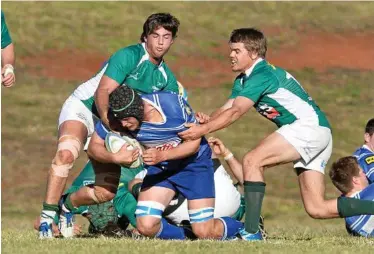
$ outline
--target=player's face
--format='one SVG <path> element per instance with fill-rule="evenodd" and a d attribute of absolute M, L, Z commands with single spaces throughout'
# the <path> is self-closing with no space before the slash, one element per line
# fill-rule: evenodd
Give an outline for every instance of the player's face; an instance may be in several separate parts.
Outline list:
<path fill-rule="evenodd" d="M 364 188 L 369 185 L 367 177 L 363 170 L 360 168 L 359 176 L 357 177 L 362 187 L 364 187 Z"/>
<path fill-rule="evenodd" d="M 366 145 L 373 151 L 374 151 L 374 135 L 373 133 L 370 137 L 369 133 L 365 133 L 364 137 Z"/>
<path fill-rule="evenodd" d="M 120 121 L 122 127 L 126 129 L 132 131 L 136 131 L 134 130 L 138 129 L 139 125 L 139 121 L 134 117 L 128 117 L 126 118 L 125 118 L 121 120 Z"/>
<path fill-rule="evenodd" d="M 255 55 L 250 52 L 245 48 L 244 43 L 239 42 L 237 43 L 231 43 L 229 44 L 230 50 L 230 55 L 231 67 L 233 72 L 243 72 L 243 73 L 252 66 L 252 65 L 256 59 L 257 55 Z"/>
<path fill-rule="evenodd" d="M 173 42 L 172 32 L 167 30 L 162 27 L 160 27 L 156 29 L 151 33 L 145 39 L 146 48 L 148 52 L 152 59 L 150 60 L 154 60 L 156 64 L 157 63 L 159 62 L 168 51 L 171 46 Z"/>

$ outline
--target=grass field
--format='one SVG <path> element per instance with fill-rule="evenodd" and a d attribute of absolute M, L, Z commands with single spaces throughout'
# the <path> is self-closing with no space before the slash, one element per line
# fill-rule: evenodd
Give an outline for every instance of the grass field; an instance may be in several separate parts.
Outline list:
<path fill-rule="evenodd" d="M 137 241 L 125 239 L 92 238 L 82 238 L 70 240 L 57 239 L 45 242 L 38 241 L 32 227 L 32 221 L 40 211 L 45 188 L 47 171 L 53 156 L 56 143 L 56 125 L 60 108 L 65 99 L 83 79 L 66 79 L 42 74 L 38 71 L 52 67 L 40 64 L 39 58 L 49 52 L 51 57 L 55 51 L 72 50 L 81 54 L 107 56 L 119 48 L 137 41 L 145 18 L 152 12 L 165 11 L 171 12 L 179 18 L 182 24 L 178 38 L 166 59 L 173 70 L 191 55 L 198 63 L 214 59 L 219 63 L 225 64 L 227 59 L 222 50 L 214 50 L 225 44 L 232 29 L 245 26 L 255 26 L 271 31 L 280 31 L 269 37 L 269 48 L 279 49 L 296 45 L 300 36 L 309 32 L 337 33 L 348 37 L 354 33 L 374 33 L 374 3 L 329 3 L 237 2 L 233 3 L 203 2 L 188 3 L 180 2 L 112 2 L 108 3 L 90 2 L 2 2 L 9 29 L 16 46 L 17 62 L 17 85 L 10 89 L 2 89 L 2 134 L 2 166 L 1 170 L 2 176 L 2 249 L 4 253 L 85 253 L 99 250 L 103 253 L 144 253 L 148 252 L 161 253 L 210 253 L 217 252 L 246 253 L 250 252 L 267 253 L 356 253 L 374 253 L 374 241 L 349 237 L 345 231 L 343 220 L 329 220 L 319 221 L 309 218 L 303 209 L 296 178 L 291 165 L 280 166 L 266 171 L 267 188 L 263 210 L 269 241 L 262 243 L 197 241 L 193 242 L 147 241 Z M 309 67 L 290 70 L 319 105 L 327 114 L 333 128 L 334 146 L 333 154 L 328 166 L 338 157 L 351 154 L 355 148 L 361 145 L 364 125 L 373 115 L 374 104 L 373 71 L 354 68 L 338 68 L 332 67 L 322 72 Z M 253 111 L 235 124 L 217 133 L 239 158 L 276 127 Z M 232 74 L 228 68 L 224 77 L 211 87 L 200 88 L 198 84 L 188 88 L 190 103 L 196 111 L 211 112 L 225 101 L 230 92 Z M 209 80 L 213 65 L 200 70 L 186 69 L 176 72 L 179 79 L 187 84 L 202 72 L 206 72 L 204 77 Z M 327 187 L 326 196 L 331 198 L 339 195 L 326 177 Z M 82 155 L 76 164 L 70 182 L 85 162 L 86 156 Z M 66 72 L 59 64 L 62 60 L 60 55 L 47 62 Z M 65 57 L 74 65 L 74 54 Z M 353 43 L 350 47 L 358 49 Z"/>

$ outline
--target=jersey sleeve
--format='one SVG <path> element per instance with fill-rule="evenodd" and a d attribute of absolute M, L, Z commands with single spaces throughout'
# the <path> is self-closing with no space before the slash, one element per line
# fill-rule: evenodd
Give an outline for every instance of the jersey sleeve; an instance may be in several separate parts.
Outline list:
<path fill-rule="evenodd" d="M 114 80 L 119 84 L 122 85 L 126 78 L 136 66 L 139 55 L 135 50 L 128 47 L 129 48 L 124 48 L 118 51 L 110 57 L 107 68 L 106 69 L 104 75 L 105 75 Z"/>
<path fill-rule="evenodd" d="M 9 33 L 6 23 L 5 18 L 5 16 L 2 10 L 1 13 L 1 49 L 3 49 L 7 47 L 8 45 L 12 43 L 12 40 Z"/>
<path fill-rule="evenodd" d="M 109 130 L 104 125 L 102 122 L 103 121 L 99 121 L 95 126 L 95 130 L 99 137 L 103 139 L 104 141 L 106 137 L 106 136 L 109 132 Z"/>
<path fill-rule="evenodd" d="M 370 183 L 374 183 L 374 156 L 373 154 L 369 154 L 359 159 L 359 164 L 361 168 L 362 168 L 368 179 Z"/>
<path fill-rule="evenodd" d="M 239 75 L 235 80 L 232 88 L 231 94 L 229 98 L 230 99 L 235 99 L 239 94 L 242 89 L 241 78 Z"/>
<path fill-rule="evenodd" d="M 243 83 L 243 89 L 239 92 L 238 93 L 236 97 L 241 96 L 245 97 L 251 100 L 255 103 L 265 94 L 270 86 L 270 80 L 269 80 L 262 75 L 256 75 L 244 78 Z"/>

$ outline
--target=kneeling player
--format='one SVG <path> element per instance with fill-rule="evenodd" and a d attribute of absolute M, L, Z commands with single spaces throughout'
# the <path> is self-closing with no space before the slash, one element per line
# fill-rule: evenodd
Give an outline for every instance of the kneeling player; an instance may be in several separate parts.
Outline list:
<path fill-rule="evenodd" d="M 341 158 L 334 163 L 333 164 L 329 174 L 332 181 L 336 188 L 340 190 L 344 196 L 358 199 L 374 201 L 374 184 L 369 184 L 367 176 L 361 167 L 360 167 L 356 158 L 351 156 Z M 362 215 L 358 216 L 354 216 L 345 218 L 347 231 L 352 234 L 367 237 L 374 237 L 374 215 Z"/>

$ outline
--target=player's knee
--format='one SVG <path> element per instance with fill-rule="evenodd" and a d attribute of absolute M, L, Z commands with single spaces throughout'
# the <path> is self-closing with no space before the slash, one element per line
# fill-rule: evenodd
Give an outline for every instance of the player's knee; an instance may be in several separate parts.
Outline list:
<path fill-rule="evenodd" d="M 141 234 L 148 237 L 152 237 L 156 235 L 159 230 L 160 224 L 159 226 L 159 222 L 156 223 L 155 221 L 150 218 L 147 218 L 147 216 L 145 217 L 137 218 L 137 229 L 139 232 Z"/>
<path fill-rule="evenodd" d="M 65 149 L 67 150 L 61 150 L 57 151 L 56 155 L 54 159 L 54 164 L 59 165 L 63 165 L 70 164 L 74 163 L 75 159 L 73 153 L 69 150 Z"/>
<path fill-rule="evenodd" d="M 260 161 L 258 159 L 258 155 L 257 157 L 254 153 L 248 152 L 243 158 L 243 167 L 245 172 L 251 172 L 260 171 L 261 169 L 260 165 Z"/>
<path fill-rule="evenodd" d="M 315 204 L 307 204 L 309 205 L 305 205 L 305 209 L 307 213 L 311 218 L 318 219 L 322 219 L 326 218 L 326 209 L 323 205 Z"/>

